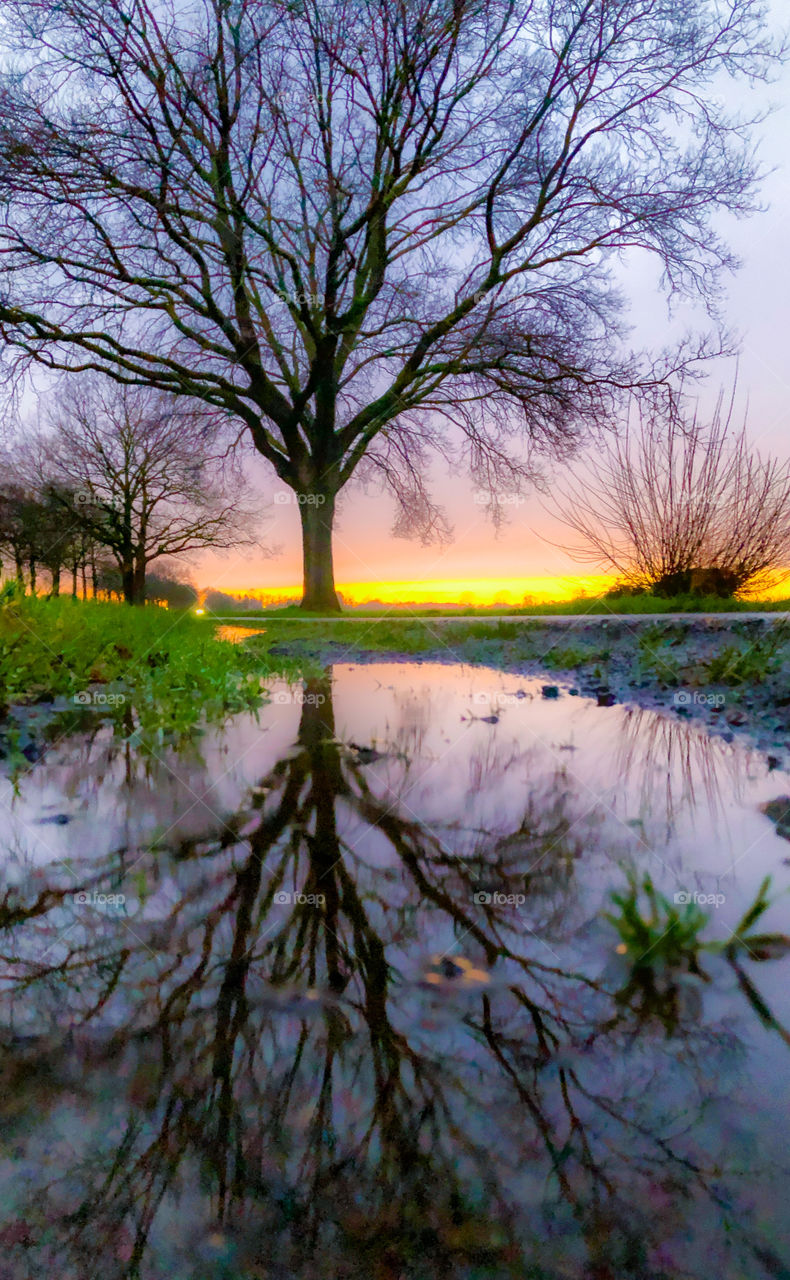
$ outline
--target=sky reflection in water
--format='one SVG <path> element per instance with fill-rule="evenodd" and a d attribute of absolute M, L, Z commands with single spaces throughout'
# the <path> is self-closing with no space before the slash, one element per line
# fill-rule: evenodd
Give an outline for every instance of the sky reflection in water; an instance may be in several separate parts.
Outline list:
<path fill-rule="evenodd" d="M 790 1146 L 785 1099 L 789 1050 L 779 1030 L 759 1020 L 724 959 L 709 960 L 710 984 L 686 977 L 671 993 L 671 1012 L 618 1001 L 627 977 L 601 912 L 628 865 L 649 871 L 664 890 L 719 894 L 710 934 L 726 938 L 768 871 L 778 892 L 790 883 L 789 849 L 758 806 L 790 791 L 790 778 L 752 754 L 665 715 L 540 696 L 540 683 L 491 671 L 426 664 L 335 666 L 331 680 L 272 686 L 272 704 L 203 737 L 189 751 L 143 756 L 112 739 L 108 728 L 59 741 L 1 802 L 7 811 L 0 962 L 0 1024 L 3 1028 L 0 1277 L 115 1278 L 463 1278 L 753 1277 L 790 1275 L 784 1188 Z M 786 960 L 748 967 L 762 999 L 781 1024 L 790 1022 Z M 765 926 L 788 932 L 786 899 L 779 900 Z"/>

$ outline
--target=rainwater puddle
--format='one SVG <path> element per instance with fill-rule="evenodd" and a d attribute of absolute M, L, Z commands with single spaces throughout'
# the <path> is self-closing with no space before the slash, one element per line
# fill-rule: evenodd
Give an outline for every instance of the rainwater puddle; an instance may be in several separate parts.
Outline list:
<path fill-rule="evenodd" d="M 614 928 L 603 916 L 629 873 L 649 875 L 668 900 L 696 898 L 710 915 L 704 938 L 728 939 L 768 874 L 776 900 L 759 927 L 790 934 L 790 848 L 760 807 L 790 793 L 790 777 L 745 749 L 673 716 L 542 693 L 542 683 L 489 670 L 424 663 L 335 666 L 329 677 L 299 686 L 275 683 L 263 710 L 202 734 L 188 750 L 140 754 L 104 726 L 56 741 L 13 787 L 0 781 L 0 1033 L 3 1045 L 0 1166 L 0 1280 L 42 1276 L 59 1280 L 259 1280 L 587 1278 L 765 1277 L 790 1275 L 785 1182 L 789 1162 L 790 960 L 706 955 L 701 970 L 635 994 Z"/>

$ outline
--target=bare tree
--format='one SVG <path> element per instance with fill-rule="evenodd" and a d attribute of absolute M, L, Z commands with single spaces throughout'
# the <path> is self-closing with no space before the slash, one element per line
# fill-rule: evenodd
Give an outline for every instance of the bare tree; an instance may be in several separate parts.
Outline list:
<path fill-rule="evenodd" d="M 24 487 L 4 476 L 0 488 L 0 550 L 6 555 L 10 554 L 13 560 L 16 580 L 20 587 L 24 585 L 24 573 L 29 560 L 31 542 L 29 514 L 31 507 L 30 498 Z"/>
<path fill-rule="evenodd" d="M 725 414 L 721 395 L 709 424 L 696 415 L 689 424 L 675 418 L 668 423 L 650 415 L 640 415 L 637 426 L 601 447 L 554 502 L 565 524 L 581 536 L 582 544 L 566 548 L 577 558 L 616 572 L 627 585 L 663 595 L 691 592 L 728 596 L 744 588 L 762 588 L 790 563 L 790 463 L 762 457 L 750 448 L 746 425 L 732 429 L 734 391 Z"/>
<path fill-rule="evenodd" d="M 17 583 L 24 587 L 26 573 L 32 594 L 37 593 L 39 568 L 43 567 L 49 576 L 51 594 L 59 595 L 62 569 L 72 566 L 83 540 L 76 519 L 64 516 L 64 507 L 68 507 L 69 497 L 65 493 L 55 494 L 49 484 L 31 466 L 30 450 L 16 446 L 7 452 L 0 465 L 0 552 L 12 555 Z"/>
<path fill-rule="evenodd" d="M 101 369 L 119 380 L 199 399 L 244 421 L 257 448 L 299 500 L 304 546 L 304 608 L 336 610 L 331 538 L 337 496 L 363 463 L 394 486 L 404 524 L 430 536 L 444 527 L 424 483 L 424 460 L 437 448 L 457 466 L 463 456 L 493 497 L 532 474 L 534 449 L 568 450 L 586 424 L 607 417 L 624 390 L 654 392 L 712 344 L 690 341 L 650 362 L 623 348 L 622 297 L 612 272 L 622 253 L 639 248 L 659 259 L 669 291 L 702 295 L 713 310 L 718 269 L 734 265 L 710 221 L 719 208 L 741 214 L 751 209 L 756 172 L 747 125 L 714 94 L 726 76 L 766 77 L 779 53 L 767 32 L 765 0 L 519 0 L 199 0 L 187 10 L 142 0 L 7 0 L 3 13 L 7 71 L 0 86 L 0 187 L 2 194 L 0 332 L 21 357 L 56 368 Z"/>
<path fill-rule="evenodd" d="M 146 570 L 154 560 L 204 548 L 226 548 L 252 542 L 252 518 L 242 477 L 228 460 L 217 418 L 155 389 L 124 387 L 101 376 L 70 378 L 48 415 L 49 430 L 39 441 L 43 468 L 56 482 L 50 490 L 82 528 L 113 555 L 121 575 L 123 595 L 127 603 L 144 603 Z"/>

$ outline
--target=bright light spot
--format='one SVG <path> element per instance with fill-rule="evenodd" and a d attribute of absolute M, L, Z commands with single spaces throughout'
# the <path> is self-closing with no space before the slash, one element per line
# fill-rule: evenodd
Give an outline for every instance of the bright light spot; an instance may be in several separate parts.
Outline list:
<path fill-rule="evenodd" d="M 198 615 L 202 615 L 205 613 L 205 609 L 199 608 L 195 610 L 195 614 Z"/>

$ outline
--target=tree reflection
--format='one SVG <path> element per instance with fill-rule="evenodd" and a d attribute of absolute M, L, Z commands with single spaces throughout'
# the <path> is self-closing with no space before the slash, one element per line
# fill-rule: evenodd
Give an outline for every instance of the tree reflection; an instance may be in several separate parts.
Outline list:
<path fill-rule="evenodd" d="M 244 809 L 213 838 L 147 851 L 134 871 L 153 892 L 126 916 L 68 905 L 75 889 L 57 869 L 5 893 L 0 906 L 3 1020 L 9 1031 L 3 1076 L 15 1079 L 29 1137 L 15 1139 L 39 1169 L 32 1185 L 14 1193 L 9 1246 L 43 1273 L 67 1277 L 376 1277 L 627 1277 L 726 1274 L 785 1275 L 765 1232 L 758 1240 L 738 1204 L 739 1165 L 751 1122 L 745 1095 L 747 1051 L 733 1022 L 703 1020 L 697 994 L 676 1007 L 671 1037 L 634 1011 L 610 967 L 562 957 L 535 936 L 550 920 L 553 940 L 562 935 L 561 909 L 579 911 L 572 888 L 580 835 L 566 778 L 558 774 L 549 797 L 535 789 L 515 829 L 485 833 L 427 826 L 394 797 L 389 757 L 347 746 L 337 740 L 329 679 L 306 684 L 297 742 L 253 790 Z M 85 896 L 128 883 L 132 869 L 123 851 L 101 867 L 77 868 Z M 483 877 L 502 896 L 525 894 L 521 911 L 499 898 L 477 902 Z M 62 1152 L 54 1167 L 45 1155 L 52 1126 L 58 1127 Z M 726 1127 L 708 1122 L 721 1097 L 731 1109 Z M 68 1110 L 83 1122 L 63 1127 Z"/>
<path fill-rule="evenodd" d="M 711 736 L 703 727 L 638 707 L 630 707 L 625 711 L 616 760 L 616 777 L 638 780 L 640 788 L 640 806 L 643 813 L 660 815 L 667 829 L 672 830 L 679 815 L 685 809 L 701 811 L 714 823 L 722 817 L 723 799 L 740 798 L 743 794 L 745 777 L 751 762 L 742 750 L 733 750 L 723 738 Z"/>

